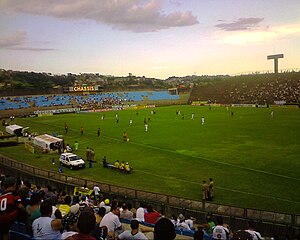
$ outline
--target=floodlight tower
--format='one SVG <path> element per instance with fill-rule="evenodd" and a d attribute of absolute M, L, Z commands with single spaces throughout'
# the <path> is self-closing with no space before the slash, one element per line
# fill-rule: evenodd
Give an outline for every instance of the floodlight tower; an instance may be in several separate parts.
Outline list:
<path fill-rule="evenodd" d="M 274 59 L 274 73 L 278 73 L 278 59 L 280 58 L 284 58 L 284 55 L 282 54 L 277 54 L 273 55 L 269 55 L 267 56 L 267 60 Z"/>

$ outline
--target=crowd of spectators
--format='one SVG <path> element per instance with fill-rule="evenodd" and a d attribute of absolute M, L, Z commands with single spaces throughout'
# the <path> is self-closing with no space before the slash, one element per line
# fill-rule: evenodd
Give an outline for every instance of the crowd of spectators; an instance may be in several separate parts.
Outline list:
<path fill-rule="evenodd" d="M 7 110 L 28 108 L 37 107 L 37 108 L 42 107 L 68 106 L 72 106 L 78 108 L 86 108 L 91 109 L 108 108 L 114 105 L 119 105 L 126 104 L 130 102 L 138 101 L 142 101 L 146 97 L 153 100 L 170 99 L 177 99 L 178 96 L 171 95 L 168 91 L 152 91 L 148 92 L 124 92 L 104 93 L 100 93 L 81 95 L 70 94 L 52 95 L 25 96 L 9 97 L 1 97 L 0 100 L 1 105 L 0 110 Z"/>
<path fill-rule="evenodd" d="M 213 103 L 230 104 L 296 104 L 300 102 L 300 79 L 299 74 L 295 73 L 294 74 L 290 73 L 283 74 L 277 76 L 270 74 L 240 76 L 228 78 L 221 80 L 212 81 L 198 84 L 194 87 L 190 97 L 191 101 L 202 101 L 210 99 Z"/>
<path fill-rule="evenodd" d="M 227 239 L 234 237 L 235 232 L 231 231 L 229 226 L 223 223 L 223 217 L 218 216 L 215 223 L 210 215 L 207 216 L 207 222 L 202 224 L 195 224 L 196 219 L 192 217 L 181 214 L 177 216 L 173 215 L 170 219 L 163 215 L 160 211 L 155 209 L 150 205 L 142 202 L 136 210 L 129 201 L 120 203 L 117 199 L 110 199 L 99 194 L 100 190 L 98 186 L 93 187 L 95 190 L 89 189 L 85 186 L 78 188 L 76 193 L 70 195 L 62 190 L 57 191 L 50 186 L 43 188 L 33 185 L 28 181 L 17 178 L 1 175 L 1 186 L 0 199 L 1 203 L 0 216 L 0 239 L 14 239 L 16 235 L 30 238 L 41 239 L 86 239 L 90 240 L 107 239 L 175 239 L 177 233 L 186 231 L 191 238 L 196 239 Z M 251 237 L 246 239 L 258 240 L 261 239 L 261 235 L 254 230 L 254 223 L 250 220 L 248 229 L 244 231 L 249 233 Z M 78 192 L 80 188 L 83 192 Z M 82 194 L 88 192 L 92 194 Z"/>

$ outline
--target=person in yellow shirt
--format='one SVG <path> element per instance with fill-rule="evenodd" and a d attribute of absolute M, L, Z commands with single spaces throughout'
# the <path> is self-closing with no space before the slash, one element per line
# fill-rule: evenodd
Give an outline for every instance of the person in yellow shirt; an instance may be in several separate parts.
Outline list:
<path fill-rule="evenodd" d="M 125 170 L 125 164 L 123 160 L 121 164 L 120 163 L 120 168 L 121 170 Z"/>
<path fill-rule="evenodd" d="M 71 196 L 67 195 L 64 199 L 64 203 L 59 205 L 58 209 L 61 211 L 62 215 L 63 216 L 67 215 L 70 211 L 70 206 L 72 201 Z"/>
<path fill-rule="evenodd" d="M 114 164 L 115 168 L 118 168 L 116 169 L 120 168 L 120 164 L 118 159 Z"/>
<path fill-rule="evenodd" d="M 128 174 L 129 173 L 131 169 L 128 162 L 126 162 L 125 166 L 125 170 Z"/>

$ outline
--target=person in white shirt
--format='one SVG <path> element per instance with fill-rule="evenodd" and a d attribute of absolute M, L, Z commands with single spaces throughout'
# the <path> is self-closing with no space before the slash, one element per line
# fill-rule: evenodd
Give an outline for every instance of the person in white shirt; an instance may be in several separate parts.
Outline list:
<path fill-rule="evenodd" d="M 42 202 L 40 206 L 41 217 L 38 218 L 34 220 L 32 225 L 33 235 L 34 238 L 45 239 L 52 239 L 56 240 L 57 239 L 61 240 L 61 233 L 60 231 L 63 227 L 62 223 L 60 219 L 53 219 L 50 217 L 52 213 L 52 205 L 50 201 L 46 200 L 47 201 Z"/>
<path fill-rule="evenodd" d="M 127 230 L 120 234 L 119 233 L 118 240 L 136 240 L 134 239 L 141 240 L 147 240 L 148 238 L 141 232 L 139 232 L 139 224 L 138 220 L 132 220 L 130 226 L 131 226 L 131 230 Z"/>
<path fill-rule="evenodd" d="M 229 238 L 229 229 L 223 225 L 223 217 L 221 216 L 217 216 L 216 221 L 217 219 L 217 224 L 213 229 L 212 238 L 215 240 L 228 240 Z"/>
<path fill-rule="evenodd" d="M 94 193 L 95 199 L 97 202 L 100 200 L 100 189 L 96 184 L 93 189 Z"/>
<path fill-rule="evenodd" d="M 189 226 L 185 221 L 185 216 L 184 218 L 183 214 L 179 214 L 178 218 L 177 227 L 178 228 L 182 229 L 191 230 Z"/>
<path fill-rule="evenodd" d="M 115 206 L 112 206 L 111 210 L 109 213 L 105 214 L 100 223 L 100 227 L 106 226 L 109 234 L 115 235 L 114 234 L 117 229 L 118 230 L 122 230 L 122 226 L 118 216 L 120 215 L 120 210 L 118 206 L 117 205 L 113 205 Z"/>
<path fill-rule="evenodd" d="M 140 222 L 144 222 L 145 220 L 144 215 L 146 211 L 145 206 L 143 203 L 141 203 L 139 208 L 137 209 L 136 214 L 136 219 Z"/>
<path fill-rule="evenodd" d="M 254 221 L 250 220 L 249 222 L 248 220 L 248 229 L 246 230 L 245 231 L 251 234 L 253 240 L 261 240 L 262 238 L 260 233 L 254 230 Z"/>

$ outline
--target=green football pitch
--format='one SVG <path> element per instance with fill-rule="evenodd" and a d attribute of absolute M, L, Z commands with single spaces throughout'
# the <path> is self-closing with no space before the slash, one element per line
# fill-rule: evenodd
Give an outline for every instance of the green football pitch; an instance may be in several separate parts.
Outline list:
<path fill-rule="evenodd" d="M 97 162 L 90 168 L 74 171 L 64 168 L 64 173 L 95 180 L 106 183 L 197 200 L 202 200 L 202 180 L 214 179 L 215 185 L 215 203 L 251 208 L 290 213 L 300 213 L 300 134 L 299 126 L 300 120 L 300 110 L 295 108 L 246 108 L 204 107 L 188 106 L 184 105 L 132 110 L 54 115 L 46 117 L 30 118 L 16 118 L 15 123 L 28 128 L 33 132 L 63 135 L 65 142 L 72 146 L 77 140 L 79 144 L 78 154 L 85 159 L 85 151 L 87 147 L 93 148 Z M 53 157 L 58 160 L 58 154 L 32 154 L 26 151 L 23 145 L 15 147 L 0 148 L 0 153 L 33 165 L 58 171 L 57 165 L 52 165 L 50 161 Z M 102 159 L 103 155 L 107 156 L 108 162 L 112 163 L 117 160 L 128 162 L 134 168 L 133 173 L 129 175 L 103 168 Z M 130 142 L 124 142 L 122 138 L 123 132 L 127 132 Z M 144 120 L 150 118 L 148 132 L 145 131 Z M 101 137 L 97 136 L 97 128 L 101 128 Z M 115 113 L 119 114 L 119 123 L 116 123 Z M 64 128 L 65 123 L 69 126 L 67 135 Z M 84 133 L 81 137 L 80 130 L 81 125 L 84 129 Z M 203 126 L 201 122 L 202 117 L 206 118 Z M 101 115 L 105 113 L 105 119 L 101 120 Z M 133 119 L 133 125 L 129 124 L 129 119 Z M 177 109 L 182 114 L 176 115 Z M 271 118 L 271 110 L 275 112 Z M 194 112 L 194 120 L 190 119 Z M 152 109 L 156 114 L 150 114 Z"/>

